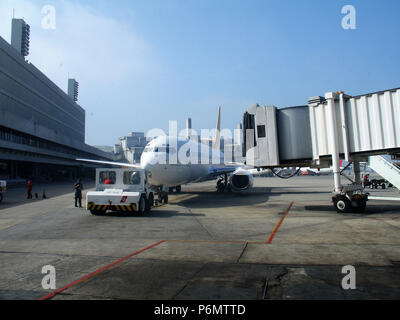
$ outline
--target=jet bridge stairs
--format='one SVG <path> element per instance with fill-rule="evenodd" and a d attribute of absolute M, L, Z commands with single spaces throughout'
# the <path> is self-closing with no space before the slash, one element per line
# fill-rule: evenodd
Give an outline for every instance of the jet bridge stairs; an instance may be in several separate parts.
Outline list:
<path fill-rule="evenodd" d="M 392 184 L 396 188 L 400 191 L 400 165 L 395 162 L 391 162 L 386 159 L 382 156 L 375 156 L 369 158 L 368 166 L 371 168 L 382 177 Z M 385 197 L 369 196 L 369 200 L 387 200 L 400 201 L 400 197 Z"/>

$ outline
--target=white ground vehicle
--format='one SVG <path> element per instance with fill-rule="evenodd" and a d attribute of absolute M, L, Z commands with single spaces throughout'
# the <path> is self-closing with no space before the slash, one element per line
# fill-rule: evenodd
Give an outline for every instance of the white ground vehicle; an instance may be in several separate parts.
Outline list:
<path fill-rule="evenodd" d="M 6 181 L 0 181 L 0 201 L 1 203 L 3 199 L 3 195 L 2 195 L 6 190 L 6 185 L 7 185 Z"/>
<path fill-rule="evenodd" d="M 107 211 L 122 212 L 128 214 L 137 214 L 141 215 L 150 211 L 154 201 L 154 194 L 149 188 L 147 182 L 147 178 L 144 170 L 140 169 L 96 169 L 96 191 L 88 192 L 86 198 L 87 209 L 94 215 L 104 215 Z"/>

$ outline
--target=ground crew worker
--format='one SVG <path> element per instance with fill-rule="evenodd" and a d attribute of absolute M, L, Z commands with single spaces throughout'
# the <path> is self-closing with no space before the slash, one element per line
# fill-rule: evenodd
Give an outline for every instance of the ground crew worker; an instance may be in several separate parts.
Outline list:
<path fill-rule="evenodd" d="M 83 185 L 80 178 L 79 178 L 74 186 L 75 194 L 75 207 L 78 207 L 78 201 L 79 203 L 79 208 L 82 208 L 82 195 Z"/>
<path fill-rule="evenodd" d="M 32 193 L 33 185 L 31 180 L 29 179 L 28 178 L 27 185 L 27 199 L 31 199 L 33 198 Z"/>

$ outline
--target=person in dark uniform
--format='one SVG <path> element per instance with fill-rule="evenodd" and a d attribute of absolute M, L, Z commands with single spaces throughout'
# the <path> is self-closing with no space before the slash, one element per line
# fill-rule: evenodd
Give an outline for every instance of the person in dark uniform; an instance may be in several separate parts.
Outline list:
<path fill-rule="evenodd" d="M 79 204 L 79 208 L 82 208 L 82 195 L 83 185 L 80 178 L 79 178 L 74 186 L 75 194 L 75 207 L 78 207 L 78 202 Z"/>

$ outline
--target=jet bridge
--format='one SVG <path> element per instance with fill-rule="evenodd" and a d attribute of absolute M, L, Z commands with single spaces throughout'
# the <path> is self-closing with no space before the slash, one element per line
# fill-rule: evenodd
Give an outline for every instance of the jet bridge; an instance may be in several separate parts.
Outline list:
<path fill-rule="evenodd" d="M 400 88 L 352 97 L 342 92 L 329 92 L 324 97 L 318 96 L 310 98 L 307 105 L 281 109 L 271 106 L 261 107 L 257 105 L 249 108 L 244 116 L 244 153 L 247 165 L 253 166 L 257 168 L 305 167 L 322 168 L 333 167 L 334 181 L 335 188 L 333 198 L 334 205 L 339 212 L 356 211 L 364 211 L 369 196 L 364 193 L 360 173 L 360 162 L 368 162 L 369 157 L 388 154 L 398 158 L 400 154 Z M 349 185 L 343 185 L 341 181 L 340 160 L 345 160 L 354 163 L 354 181 Z"/>

